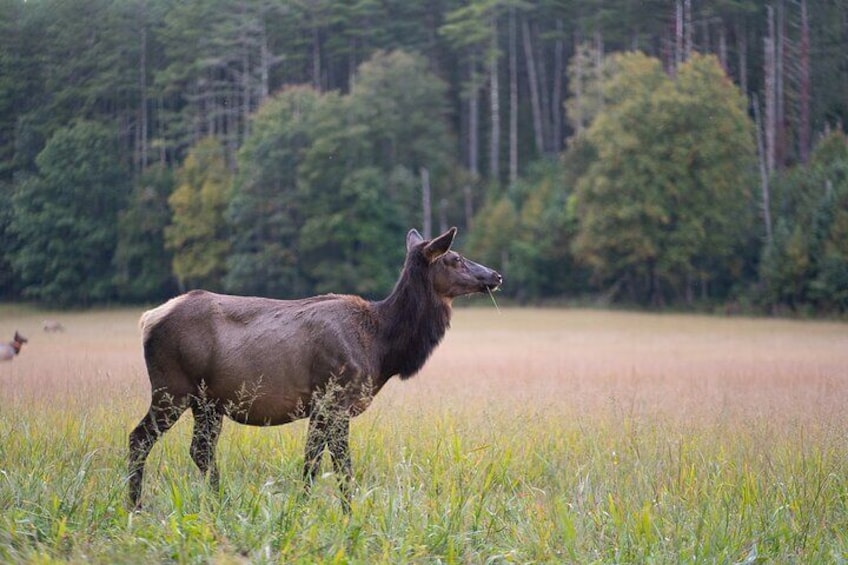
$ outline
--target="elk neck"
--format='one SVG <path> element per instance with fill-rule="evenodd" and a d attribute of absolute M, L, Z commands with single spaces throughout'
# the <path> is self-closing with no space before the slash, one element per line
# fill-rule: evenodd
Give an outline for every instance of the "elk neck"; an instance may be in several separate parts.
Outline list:
<path fill-rule="evenodd" d="M 451 310 L 450 300 L 439 296 L 435 291 L 429 278 L 429 266 L 423 256 L 413 256 L 408 258 L 400 277 L 388 298 L 374 304 L 379 320 L 379 338 L 383 352 L 380 372 L 382 380 L 397 374 L 403 379 L 409 378 L 418 372 L 441 340 L 450 324 Z"/>

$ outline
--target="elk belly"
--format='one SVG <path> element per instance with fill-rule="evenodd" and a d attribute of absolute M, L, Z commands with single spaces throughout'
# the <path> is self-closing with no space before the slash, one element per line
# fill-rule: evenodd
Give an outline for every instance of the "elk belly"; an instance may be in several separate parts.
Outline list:
<path fill-rule="evenodd" d="M 241 397 L 237 396 L 233 399 L 223 402 L 223 408 L 230 419 L 242 424 L 258 426 L 274 426 L 288 423 L 308 416 L 311 397 L 308 392 L 298 395 L 287 394 L 270 391 L 259 390 Z"/>

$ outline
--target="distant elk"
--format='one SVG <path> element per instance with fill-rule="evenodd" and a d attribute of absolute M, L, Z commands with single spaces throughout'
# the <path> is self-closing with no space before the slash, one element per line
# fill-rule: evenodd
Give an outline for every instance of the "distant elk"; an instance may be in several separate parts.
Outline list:
<path fill-rule="evenodd" d="M 0 344 L 0 361 L 8 361 L 13 359 L 17 355 L 18 355 L 23 345 L 29 341 L 27 339 L 16 331 L 12 342 Z"/>
<path fill-rule="evenodd" d="M 330 294 L 297 300 L 229 296 L 202 291 L 191 291 L 143 314 L 140 323 L 152 397 L 149 411 L 129 436 L 129 502 L 134 509 L 140 506 L 145 459 L 156 442 L 190 406 L 194 419 L 190 456 L 216 491 L 220 480 L 214 452 L 225 415 L 239 423 L 258 426 L 278 425 L 309 417 L 303 474 L 307 491 L 314 480 L 325 448 L 329 451 L 339 480 L 344 510 L 349 511 L 352 468 L 349 450 L 349 419 L 363 412 L 380 389 L 396 374 L 405 380 L 418 372 L 443 337 L 450 324 L 452 301 L 455 297 L 498 289 L 502 282 L 502 275 L 451 250 L 456 227 L 429 241 L 412 229 L 406 237 L 406 259 L 400 276 L 388 298 L 373 303 L 357 296 Z"/>
<path fill-rule="evenodd" d="M 56 320 L 51 320 L 49 319 L 42 322 L 43 331 L 47 333 L 51 333 L 64 332 L 65 328 L 62 323 Z"/>

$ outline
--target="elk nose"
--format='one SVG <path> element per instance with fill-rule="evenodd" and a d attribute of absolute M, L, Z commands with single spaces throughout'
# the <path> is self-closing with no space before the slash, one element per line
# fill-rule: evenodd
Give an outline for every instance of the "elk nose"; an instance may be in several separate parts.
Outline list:
<path fill-rule="evenodd" d="M 497 272 L 492 270 L 488 278 L 487 285 L 490 289 L 494 290 L 501 286 L 503 279 L 501 275 Z"/>

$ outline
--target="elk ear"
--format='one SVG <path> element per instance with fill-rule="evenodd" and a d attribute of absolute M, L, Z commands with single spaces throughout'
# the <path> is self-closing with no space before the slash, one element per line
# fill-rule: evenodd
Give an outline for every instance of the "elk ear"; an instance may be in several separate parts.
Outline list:
<path fill-rule="evenodd" d="M 457 227 L 452 227 L 445 233 L 432 240 L 425 246 L 424 251 L 425 256 L 431 263 L 449 251 L 457 231 Z"/>
<path fill-rule="evenodd" d="M 408 252 L 416 245 L 424 241 L 423 237 L 421 235 L 415 228 L 409 230 L 406 239 L 406 247 Z"/>

